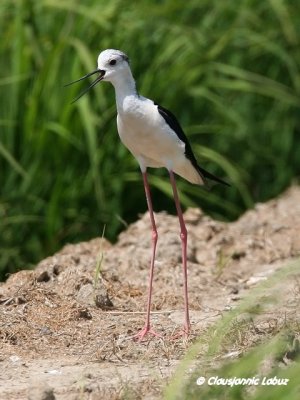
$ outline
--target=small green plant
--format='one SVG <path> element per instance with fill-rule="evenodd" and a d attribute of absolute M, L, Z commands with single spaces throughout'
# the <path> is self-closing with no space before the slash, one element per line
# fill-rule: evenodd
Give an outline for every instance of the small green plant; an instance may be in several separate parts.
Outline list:
<path fill-rule="evenodd" d="M 221 248 L 219 252 L 218 251 L 218 256 L 216 264 L 215 274 L 216 276 L 216 280 L 218 280 L 220 278 L 226 267 L 229 263 L 231 259 L 231 257 L 230 256 L 225 254 L 223 249 Z"/>
<path fill-rule="evenodd" d="M 102 240 L 101 240 L 98 254 L 97 254 L 95 270 L 93 286 L 94 286 L 94 290 L 96 289 L 99 282 L 99 280 L 101 277 L 101 273 L 102 265 L 104 258 L 103 245 L 103 241 L 105 233 L 105 227 L 104 225 L 101 237 Z"/>

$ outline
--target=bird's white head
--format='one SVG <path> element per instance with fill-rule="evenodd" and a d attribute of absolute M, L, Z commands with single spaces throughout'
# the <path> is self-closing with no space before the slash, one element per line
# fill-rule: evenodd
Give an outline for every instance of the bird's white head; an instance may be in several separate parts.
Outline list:
<path fill-rule="evenodd" d="M 102 74 L 102 80 L 108 81 L 114 83 L 114 81 L 119 79 L 119 77 L 124 77 L 130 73 L 129 59 L 126 54 L 118 50 L 112 49 L 108 49 L 101 52 L 98 57 L 98 69 Z"/>
<path fill-rule="evenodd" d="M 67 86 L 72 84 L 83 80 L 95 74 L 98 74 L 98 76 L 90 86 L 83 91 L 80 95 L 76 97 L 73 101 L 74 102 L 84 95 L 88 91 L 93 87 L 100 81 L 106 81 L 111 82 L 114 86 L 118 86 L 118 83 L 123 82 L 129 81 L 133 87 L 135 87 L 134 80 L 133 80 L 129 64 L 129 59 L 126 54 L 119 50 L 112 49 L 108 49 L 101 52 L 98 57 L 98 68 L 84 76 L 66 85 Z"/>

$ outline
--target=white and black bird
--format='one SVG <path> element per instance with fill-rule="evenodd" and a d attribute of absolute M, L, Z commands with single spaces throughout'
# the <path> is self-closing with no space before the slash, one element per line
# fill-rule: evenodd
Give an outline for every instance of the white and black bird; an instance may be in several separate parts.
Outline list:
<path fill-rule="evenodd" d="M 134 337 L 141 341 L 146 334 L 150 333 L 154 335 L 159 336 L 152 328 L 150 324 L 150 315 L 153 275 L 156 247 L 158 236 L 153 211 L 149 185 L 147 177 L 147 167 L 156 168 L 163 167 L 167 169 L 169 173 L 180 226 L 180 236 L 182 243 L 182 258 L 184 282 L 184 298 L 185 316 L 184 327 L 182 333 L 188 335 L 190 327 L 187 280 L 187 232 L 182 213 L 177 191 L 174 173 L 182 177 L 193 184 L 204 185 L 208 179 L 227 185 L 226 182 L 210 173 L 199 166 L 187 138 L 175 116 L 169 111 L 151 100 L 140 95 L 137 91 L 135 82 L 130 68 L 128 56 L 119 50 L 107 49 L 100 53 L 98 59 L 98 66 L 96 70 L 68 84 L 69 85 L 83 80 L 95 74 L 98 75 L 94 82 L 73 101 L 77 100 L 100 81 L 106 81 L 111 82 L 115 89 L 117 112 L 117 125 L 120 138 L 123 143 L 130 151 L 138 162 L 142 173 L 146 197 L 152 228 L 152 249 L 146 319 L 143 329 Z"/>

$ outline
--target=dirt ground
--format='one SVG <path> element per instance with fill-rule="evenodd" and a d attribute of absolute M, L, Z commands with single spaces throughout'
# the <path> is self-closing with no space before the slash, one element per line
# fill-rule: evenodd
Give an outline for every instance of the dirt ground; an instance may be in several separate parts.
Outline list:
<path fill-rule="evenodd" d="M 192 332 L 188 341 L 171 337 L 180 330 L 183 320 L 183 295 L 180 242 L 177 217 L 162 213 L 156 215 L 159 238 L 154 283 L 152 322 L 154 328 L 162 337 L 149 337 L 141 343 L 135 342 L 132 337 L 143 327 L 151 243 L 149 215 L 145 214 L 121 234 L 117 243 L 113 246 L 104 239 L 97 238 L 87 242 L 65 246 L 61 251 L 39 263 L 34 271 L 21 271 L 11 276 L 0 288 L 0 399 L 62 400 L 89 399 L 159 399 L 165 386 L 188 347 L 202 333 L 243 298 L 251 288 L 267 278 L 289 260 L 300 255 L 300 187 L 293 186 L 277 199 L 264 204 L 259 204 L 234 223 L 223 223 L 215 221 L 206 216 L 198 209 L 186 210 L 185 217 L 189 234 L 188 251 L 188 271 Z"/>

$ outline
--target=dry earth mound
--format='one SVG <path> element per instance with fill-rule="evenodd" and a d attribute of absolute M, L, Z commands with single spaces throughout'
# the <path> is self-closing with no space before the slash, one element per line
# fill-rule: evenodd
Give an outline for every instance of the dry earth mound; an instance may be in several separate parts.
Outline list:
<path fill-rule="evenodd" d="M 177 217 L 160 212 L 156 215 L 159 237 L 154 287 L 152 322 L 156 330 L 162 334 L 162 338 L 151 338 L 142 343 L 135 343 L 131 337 L 143 326 L 151 242 L 149 215 L 145 215 L 121 234 L 117 243 L 112 245 L 104 239 L 98 238 L 88 242 L 65 246 L 61 251 L 39 263 L 34 271 L 21 271 L 11 276 L 0 288 L 0 399 L 119 399 L 129 390 L 133 398 L 159 398 L 161 390 L 188 346 L 182 339 L 168 340 L 180 328 L 183 320 L 183 297 L 180 241 Z M 191 341 L 238 302 L 250 288 L 269 276 L 289 259 L 300 255 L 300 187 L 292 187 L 278 199 L 257 206 L 233 223 L 223 223 L 212 220 L 197 209 L 186 210 L 185 217 L 189 234 L 188 265 L 192 330 Z"/>

